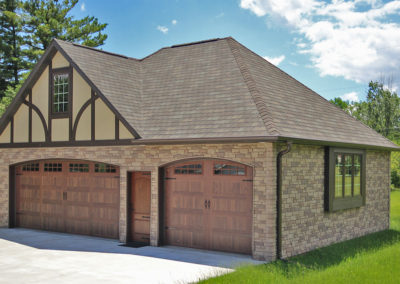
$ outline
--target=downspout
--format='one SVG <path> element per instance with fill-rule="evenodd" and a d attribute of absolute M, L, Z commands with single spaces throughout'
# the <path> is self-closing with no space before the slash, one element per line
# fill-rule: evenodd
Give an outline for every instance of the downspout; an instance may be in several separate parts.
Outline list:
<path fill-rule="evenodd" d="M 291 151 L 292 142 L 287 140 L 286 145 L 286 149 L 283 150 L 278 153 L 277 158 L 277 187 L 276 206 L 277 210 L 276 221 L 276 257 L 277 259 L 281 259 L 282 255 L 281 247 L 282 239 L 282 158 L 283 156 Z"/>

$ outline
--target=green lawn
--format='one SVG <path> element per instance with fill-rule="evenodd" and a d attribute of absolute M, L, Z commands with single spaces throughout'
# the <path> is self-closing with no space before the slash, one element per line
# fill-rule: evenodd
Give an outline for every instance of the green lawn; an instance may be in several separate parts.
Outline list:
<path fill-rule="evenodd" d="M 199 283 L 336 283 L 400 283 L 400 191 L 393 191 L 391 194 L 391 229 L 387 231 L 372 234 L 367 236 L 337 244 L 324 248 L 312 251 L 302 255 L 290 258 L 287 262 L 281 261 L 277 261 L 264 265 L 243 267 L 238 269 L 232 273 L 202 281 Z"/>

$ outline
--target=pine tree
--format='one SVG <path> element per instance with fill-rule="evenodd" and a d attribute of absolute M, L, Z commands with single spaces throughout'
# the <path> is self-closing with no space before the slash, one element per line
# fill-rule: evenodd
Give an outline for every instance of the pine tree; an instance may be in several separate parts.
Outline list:
<path fill-rule="evenodd" d="M 81 19 L 76 19 L 69 13 L 77 4 L 79 0 L 0 0 L 0 103 L 3 96 L 17 93 L 17 90 L 20 85 L 22 76 L 30 70 L 49 45 L 52 39 L 56 38 L 93 47 L 103 45 L 107 37 L 103 32 L 107 25 L 99 23 L 98 19 L 92 16 L 88 16 Z"/>
<path fill-rule="evenodd" d="M 77 5 L 78 0 L 28 0 L 24 2 L 23 7 L 28 16 L 28 20 L 26 30 L 28 35 L 26 43 L 30 47 L 29 51 L 29 55 L 33 62 L 36 62 L 38 58 L 49 45 L 52 39 L 56 38 L 93 47 L 103 45 L 108 36 L 102 32 L 108 24 L 100 24 L 97 18 L 88 16 L 82 19 L 76 19 L 68 13 Z"/>
<path fill-rule="evenodd" d="M 24 22 L 21 14 L 20 5 L 21 4 L 19 0 L 0 0 L 0 56 L 0 100 L 5 94 L 5 92 L 9 87 L 14 88 L 19 84 L 21 73 L 28 65 L 21 48 L 23 44 L 22 30 Z"/>

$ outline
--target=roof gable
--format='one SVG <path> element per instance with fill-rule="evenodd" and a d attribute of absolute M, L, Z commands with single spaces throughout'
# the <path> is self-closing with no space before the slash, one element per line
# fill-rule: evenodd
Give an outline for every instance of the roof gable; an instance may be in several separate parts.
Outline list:
<path fill-rule="evenodd" d="M 21 104 L 25 103 L 28 96 L 29 92 L 40 77 L 45 69 L 47 68 L 52 61 L 59 62 L 60 66 L 64 66 L 67 61 L 96 92 L 98 95 L 115 114 L 120 120 L 125 128 L 136 138 L 141 138 L 137 132 L 125 119 L 114 106 L 109 101 L 97 87 L 80 68 L 81 63 L 79 66 L 64 49 L 61 45 L 71 45 L 71 44 L 58 40 L 53 40 L 31 72 L 30 74 L 3 115 L 0 120 L 0 134 L 8 125 L 10 120 L 19 108 Z"/>

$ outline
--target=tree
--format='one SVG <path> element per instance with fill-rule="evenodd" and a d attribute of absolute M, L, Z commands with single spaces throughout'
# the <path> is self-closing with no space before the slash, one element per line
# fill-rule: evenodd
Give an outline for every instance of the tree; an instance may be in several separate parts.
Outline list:
<path fill-rule="evenodd" d="M 399 129 L 400 119 L 400 99 L 396 93 L 384 87 L 382 83 L 370 81 L 369 86 L 367 97 L 367 106 L 365 111 L 367 112 L 366 118 L 364 118 L 365 122 L 372 128 L 381 134 L 386 137 L 392 138 Z"/>
<path fill-rule="evenodd" d="M 348 110 L 350 103 L 349 101 L 345 101 L 340 98 L 341 97 L 337 97 L 335 98 L 330 100 L 330 102 L 334 104 L 340 108 L 346 111 Z"/>
<path fill-rule="evenodd" d="M 22 76 L 31 69 L 48 46 L 53 38 L 57 38 L 71 42 L 83 44 L 88 46 L 95 47 L 103 45 L 107 37 L 103 32 L 107 25 L 99 23 L 97 18 L 90 16 L 85 17 L 81 19 L 76 19 L 68 13 L 76 6 L 79 0 L 0 0 L 0 100 L 8 91 L 8 96 L 13 93 L 16 93 Z"/>
<path fill-rule="evenodd" d="M 79 0 L 28 0 L 23 3 L 23 10 L 28 14 L 28 19 L 26 29 L 28 35 L 26 43 L 29 46 L 30 56 L 34 64 L 39 57 L 48 46 L 53 38 L 56 38 L 93 47 L 103 45 L 108 36 L 102 32 L 108 24 L 100 24 L 97 18 L 90 16 L 86 16 L 85 18 L 76 20 L 68 13 L 75 7 Z"/>
<path fill-rule="evenodd" d="M 23 41 L 22 31 L 24 22 L 20 12 L 20 4 L 19 0 L 0 0 L 0 7 L 1 11 L 0 18 L 0 75 L 0 100 L 5 94 L 5 92 L 9 87 L 14 88 L 19 84 L 21 70 L 26 69 L 28 65 L 22 49 Z"/>

